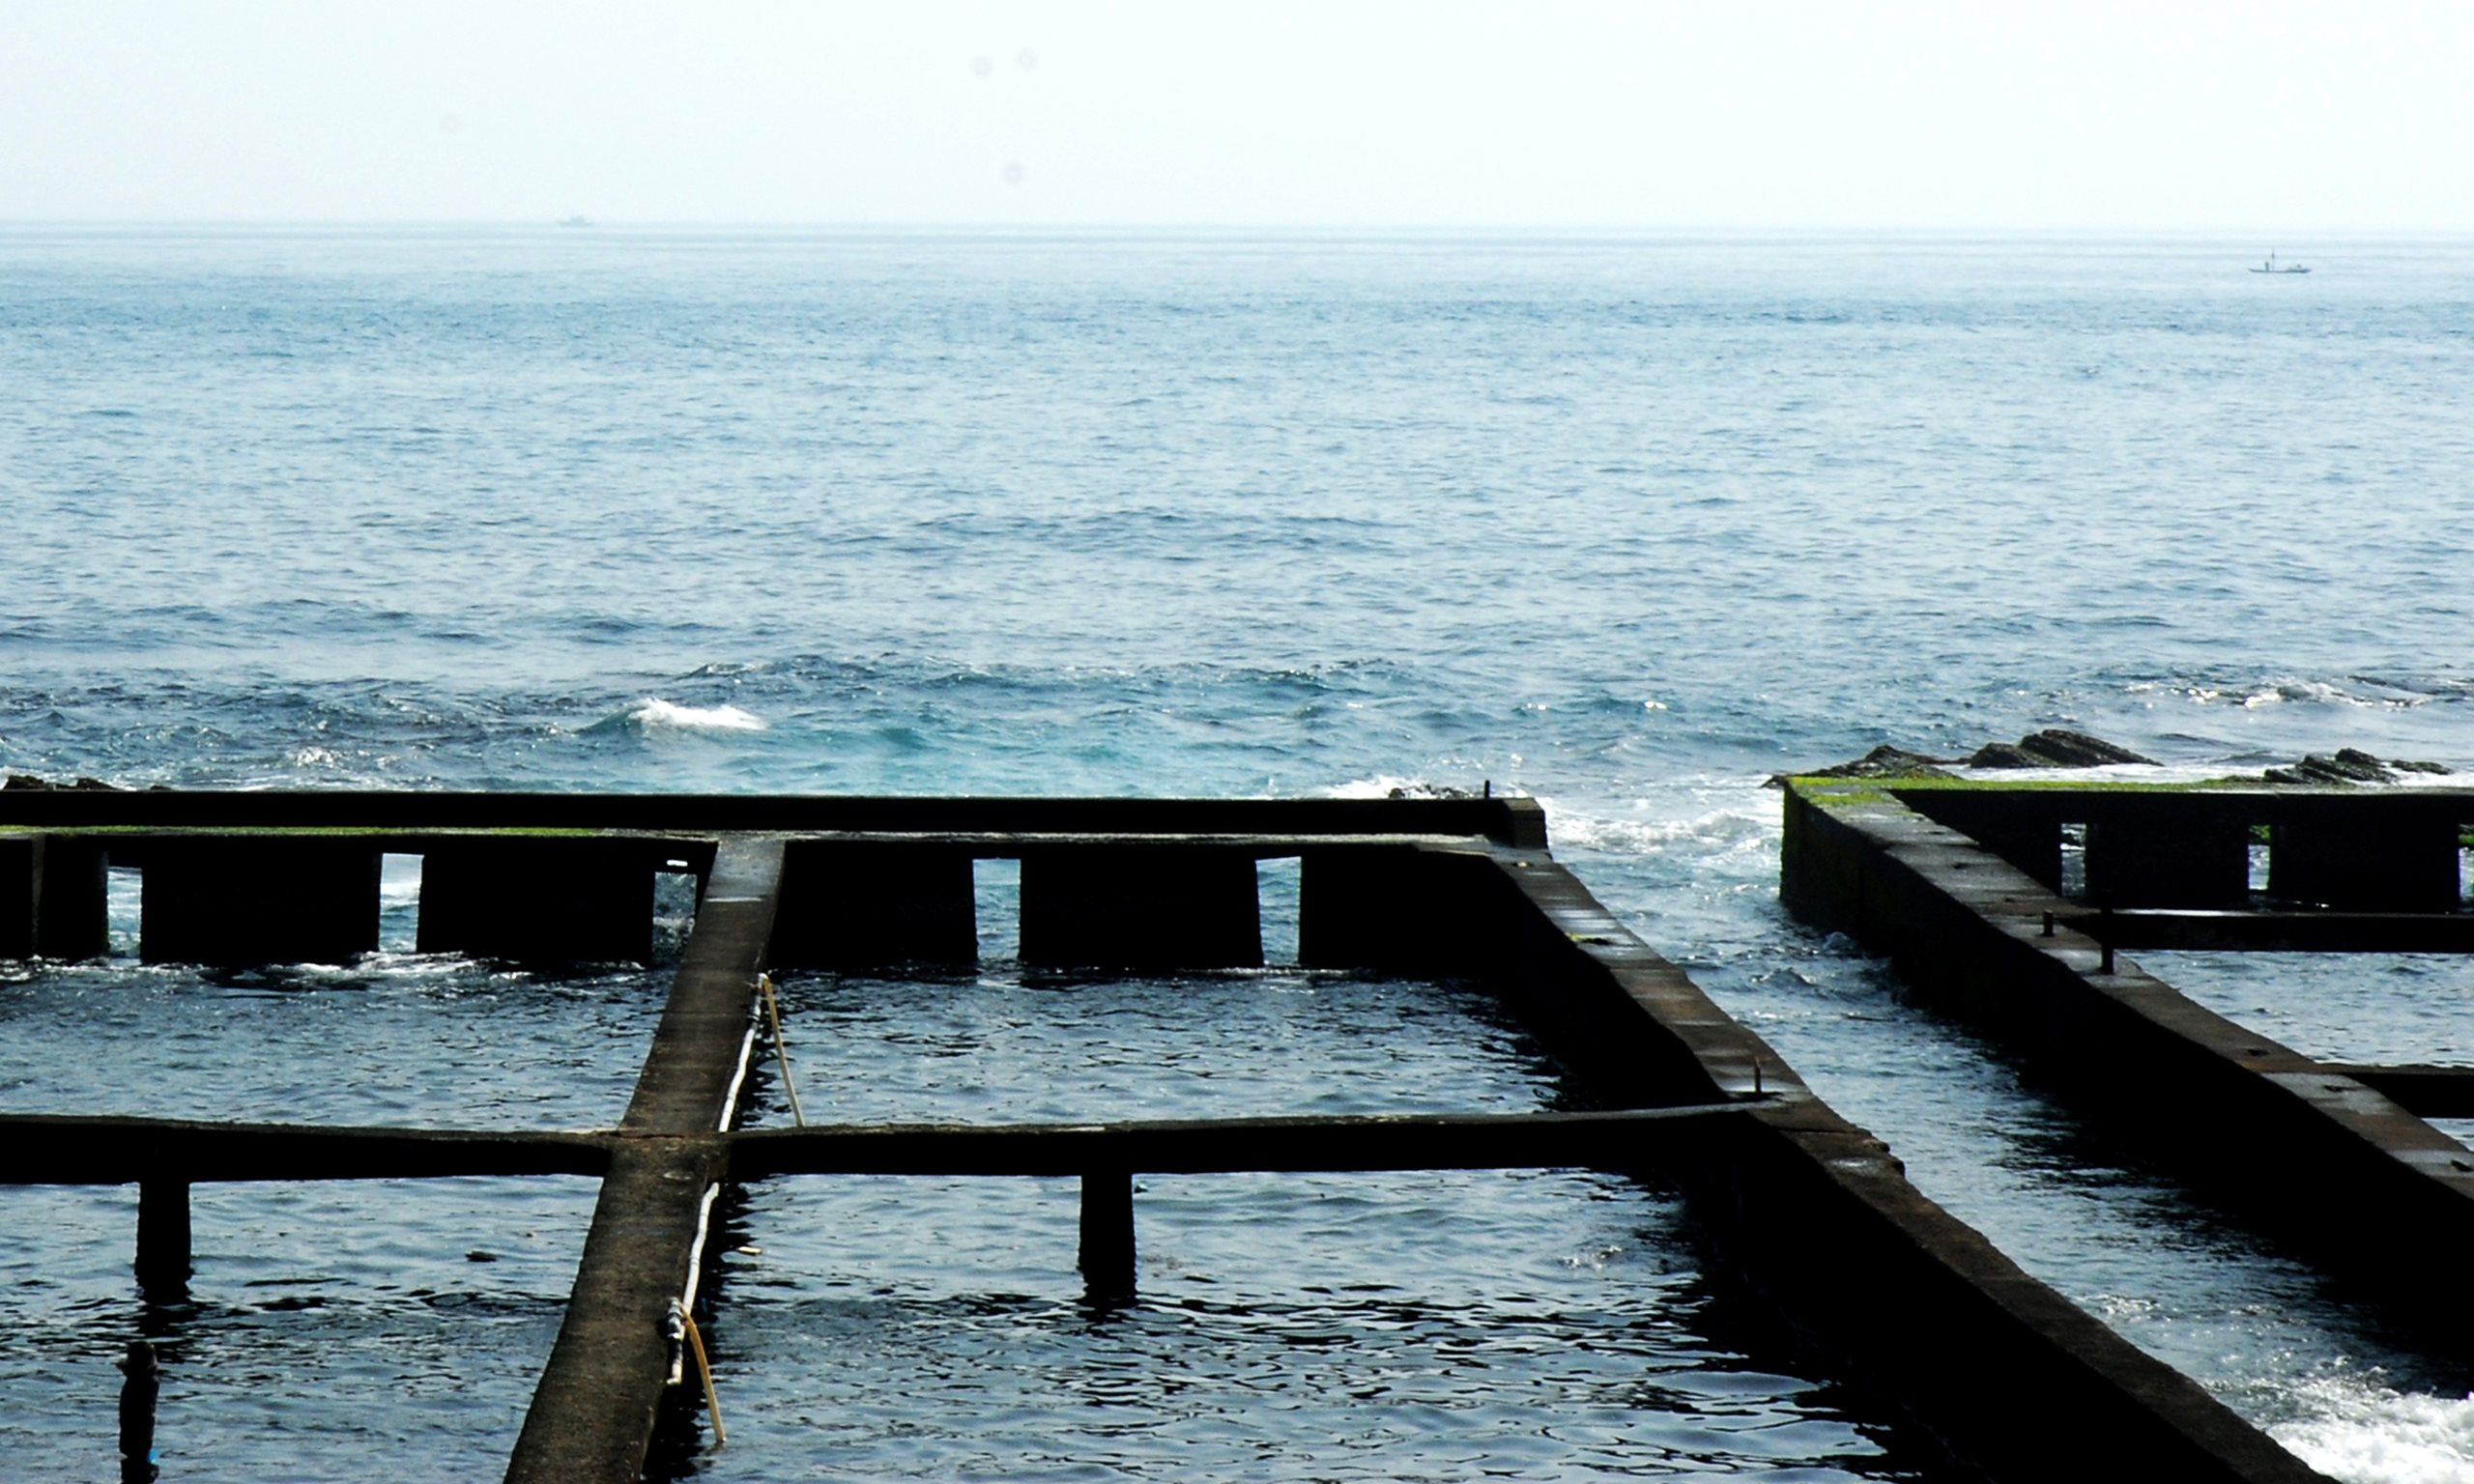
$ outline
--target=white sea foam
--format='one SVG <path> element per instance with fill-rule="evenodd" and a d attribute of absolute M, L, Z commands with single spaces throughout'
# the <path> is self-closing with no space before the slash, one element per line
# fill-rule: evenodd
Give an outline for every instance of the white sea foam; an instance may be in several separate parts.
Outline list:
<path fill-rule="evenodd" d="M 647 697 L 605 721 L 602 725 L 616 724 L 647 730 L 659 728 L 710 731 L 753 731 L 765 729 L 766 724 L 754 714 L 731 704 L 698 708 L 658 698 Z"/>
<path fill-rule="evenodd" d="M 2301 1382 L 2291 1398 L 2314 1416 L 2269 1426 L 2270 1435 L 2312 1467 L 2347 1484 L 2474 1484 L 2474 1397 L 2457 1398 L 2396 1392 L 2361 1376 L 2327 1376 Z"/>
<path fill-rule="evenodd" d="M 1328 797 L 1347 799 L 1378 799 L 1392 797 L 1396 793 L 1405 797 L 1437 797 L 1438 793 L 1434 785 L 1422 780 L 1388 774 L 1366 779 L 1353 780 L 1330 786 L 1323 790 Z"/>
<path fill-rule="evenodd" d="M 1774 795 L 1769 795 L 1767 809 L 1729 806 L 1664 817 L 1646 813 L 1632 816 L 1598 815 L 1562 808 L 1551 798 L 1539 798 L 1547 810 L 1549 838 L 1556 845 L 1617 854 L 1656 854 L 1679 850 L 1697 856 L 1722 856 L 1743 851 L 1766 852 L 1773 848 L 1781 828 Z"/>

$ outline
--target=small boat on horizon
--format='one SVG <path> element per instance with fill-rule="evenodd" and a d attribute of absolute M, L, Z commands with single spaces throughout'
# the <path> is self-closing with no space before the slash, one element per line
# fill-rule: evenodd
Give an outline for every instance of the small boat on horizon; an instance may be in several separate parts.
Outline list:
<path fill-rule="evenodd" d="M 591 218 L 578 214 L 568 216 L 560 220 L 557 225 L 567 228 L 588 228 L 595 225 Z"/>
<path fill-rule="evenodd" d="M 2272 251 L 2263 265 L 2252 267 L 2248 271 L 2255 273 L 2306 274 L 2312 271 L 2308 266 L 2294 265 L 2279 265 L 2276 260 L 2276 254 Z"/>

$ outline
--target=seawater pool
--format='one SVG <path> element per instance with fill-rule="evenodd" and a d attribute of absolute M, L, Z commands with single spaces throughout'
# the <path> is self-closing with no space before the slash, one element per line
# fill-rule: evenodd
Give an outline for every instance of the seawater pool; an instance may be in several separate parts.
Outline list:
<path fill-rule="evenodd" d="M 1074 1181 L 799 1177 L 757 1184 L 732 1211 L 710 1338 L 731 1442 L 687 1463 L 712 1478 L 934 1477 L 1548 1478 L 1760 1472 L 1796 1479 L 1910 1477 L 1919 1462 L 1836 1393 L 1731 1344 L 1674 1196 L 1595 1172 L 1453 1172 L 1365 1176 L 1218 1175 L 1137 1182 L 1138 1298 L 1125 1308 L 1089 1305 L 1074 1268 L 1079 1209 Z M 1016 1122 L 1540 1109 L 1566 1098 L 1554 1067 L 1486 994 L 1463 985 L 1287 970 L 1170 979 L 1055 979 L 1000 966 L 939 984 L 821 975 L 784 984 L 795 1072 L 810 1122 Z M 791 1121 L 777 1088 L 765 1090 L 755 1122 Z"/>
<path fill-rule="evenodd" d="M 1684 1213 L 1672 1194 L 1591 1172 L 1442 1172 L 1370 1177 L 1240 1175 L 1144 1180 L 1137 1192 L 1141 1292 L 1131 1306 L 1092 1308 L 1075 1268 L 1079 1192 L 1071 1181 L 781 1178 L 742 1187 L 725 1206 L 707 1325 L 731 1443 L 716 1451 L 669 1436 L 655 1472 L 723 1478 L 938 1477 L 1549 1478 L 1761 1471 L 1797 1479 L 1905 1478 L 1922 1466 L 1880 1416 L 1754 1344 L 1705 1282 Z M 165 1359 L 158 1444 L 165 1478 L 489 1477 L 501 1470 L 558 1325 L 597 1188 L 589 1179 L 203 1184 L 193 1194 L 197 1273 L 183 1303 L 141 1302 L 129 1272 L 135 1192 L 111 1186 L 0 1189 L 0 1273 L 12 1333 L 46 1337 L 0 1357 L 0 1386 L 18 1397 L 0 1432 L 19 1477 L 82 1479 L 112 1470 L 117 1359 L 129 1338 L 152 1338 Z M 1171 979 L 1050 976 L 998 959 L 942 978 L 791 977 L 781 986 L 793 1063 L 811 1122 L 994 1122 L 1425 1111 L 1505 1112 L 1565 1104 L 1557 1069 L 1485 993 L 1466 985 L 1280 968 Z M 222 973 L 116 959 L 14 966 L 0 985 L 0 1110 L 489 1127 L 589 1127 L 616 1121 L 660 1009 L 662 969 L 542 979 L 451 957 L 383 952 L 355 965 Z M 1293 942 L 1293 879 L 1272 871 L 1267 937 Z M 789 1121 L 778 1079 L 760 1078 L 752 1123 Z M 1001 908 L 1012 881 L 997 869 L 983 894 Z M 991 947 L 1011 944 L 1002 914 L 986 917 Z"/>

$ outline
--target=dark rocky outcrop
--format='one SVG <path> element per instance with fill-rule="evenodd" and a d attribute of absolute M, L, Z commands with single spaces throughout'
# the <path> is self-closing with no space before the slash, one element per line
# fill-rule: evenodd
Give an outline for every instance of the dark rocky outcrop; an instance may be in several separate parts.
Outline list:
<path fill-rule="evenodd" d="M 2308 755 L 2298 763 L 2288 767 L 2269 768 L 2260 776 L 2269 784 L 2303 786 L 2345 786 L 2395 782 L 2402 773 L 2428 774 L 2451 772 L 2446 765 L 2431 761 L 2403 760 L 2385 761 L 2366 752 L 2350 748 L 2341 749 L 2333 756 Z"/>
<path fill-rule="evenodd" d="M 120 791 L 116 785 L 101 780 L 82 776 L 68 784 L 60 784 L 30 775 L 9 774 L 0 783 L 0 791 Z"/>
<path fill-rule="evenodd" d="M 2038 767 L 2047 768 L 2076 768 L 2121 764 L 2154 764 L 2154 759 L 2086 733 L 2060 728 L 2049 728 L 2027 734 L 2015 744 L 1990 743 L 1967 759 L 1969 766 L 1991 769 Z"/>
<path fill-rule="evenodd" d="M 1888 745 L 1882 745 L 1875 748 L 1859 758 L 1827 767 L 1771 776 L 1769 786 L 1782 786 L 1787 777 L 1859 778 L 1956 778 L 1943 765 L 1957 760 L 1913 753 Z"/>

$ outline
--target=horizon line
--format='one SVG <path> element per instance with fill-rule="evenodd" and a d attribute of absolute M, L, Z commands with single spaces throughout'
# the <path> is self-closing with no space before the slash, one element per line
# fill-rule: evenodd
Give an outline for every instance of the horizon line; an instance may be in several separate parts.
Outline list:
<path fill-rule="evenodd" d="M 573 212 L 564 216 L 386 217 L 304 216 L 0 216 L 0 230 L 36 229 L 518 229 L 713 231 L 797 231 L 849 233 L 1129 234 L 1396 235 L 1671 237 L 1827 236 L 1942 237 L 2218 238 L 2237 236 L 2296 242 L 2316 238 L 2474 238 L 2474 226 L 2143 225 L 2139 224 L 1652 223 L 1272 222 L 642 217 L 600 217 Z"/>

